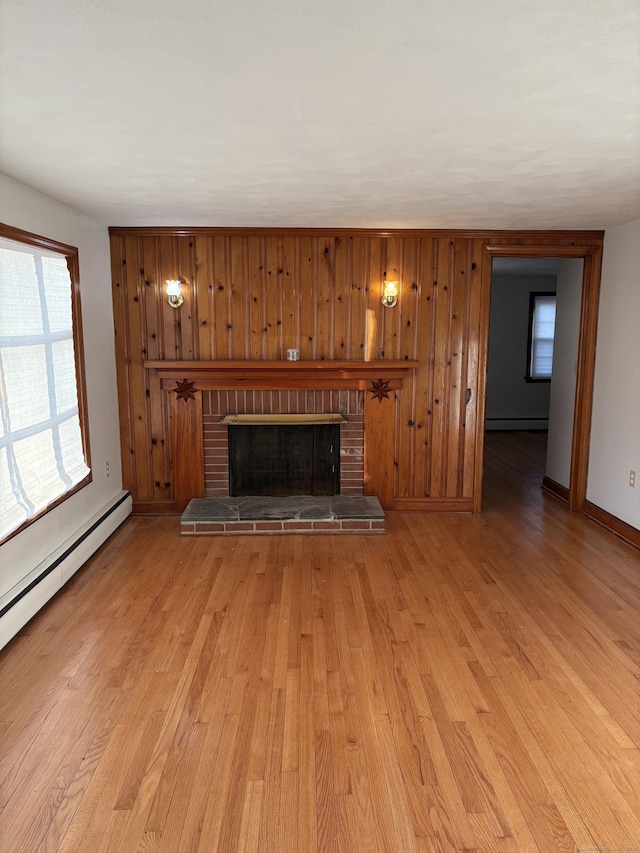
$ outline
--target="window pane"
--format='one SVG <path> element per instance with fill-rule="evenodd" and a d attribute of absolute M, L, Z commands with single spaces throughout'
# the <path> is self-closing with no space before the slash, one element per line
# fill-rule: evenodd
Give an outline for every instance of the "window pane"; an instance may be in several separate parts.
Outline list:
<path fill-rule="evenodd" d="M 533 352 L 533 366 L 532 375 L 539 377 L 550 377 L 552 373 L 553 347 L 553 340 L 540 340 L 535 342 Z"/>
<path fill-rule="evenodd" d="M 61 414 L 77 407 L 77 396 L 73 342 L 70 338 L 69 340 L 53 343 L 52 348 L 52 353 L 55 381 L 55 414 Z"/>
<path fill-rule="evenodd" d="M 41 306 L 34 258 L 34 254 L 0 248 L 0 305 L 11 305 L 11 311 L 0 311 L 0 337 L 34 334 L 42 334 L 43 328 Z"/>
<path fill-rule="evenodd" d="M 60 453 L 65 472 L 74 485 L 84 478 L 89 472 L 84 459 L 79 422 L 77 417 L 73 417 L 59 425 Z"/>
<path fill-rule="evenodd" d="M 529 366 L 531 378 L 550 378 L 552 374 L 553 346 L 555 327 L 556 295 L 534 295 L 534 307 L 532 323 L 531 362 Z"/>
<path fill-rule="evenodd" d="M 57 469 L 53 440 L 51 429 L 43 432 L 14 443 L 13 448 L 23 494 L 28 502 L 33 504 L 34 512 L 38 512 L 50 502 L 61 495 L 67 488 Z"/>
<path fill-rule="evenodd" d="M 10 429 L 15 432 L 25 428 L 32 424 L 48 421 L 50 415 L 45 346 L 41 344 L 33 346 L 7 347 L 0 350 L 6 392 Z"/>
<path fill-rule="evenodd" d="M 20 504 L 16 502 L 11 483 L 9 474 L 7 452 L 7 448 L 0 448 L 0 539 L 27 519 L 27 511 Z"/>
<path fill-rule="evenodd" d="M 66 258 L 55 258 L 46 257 L 42 259 L 48 321 L 50 332 L 57 332 L 65 330 L 71 331 L 72 323 L 71 302 L 70 295 L 71 283 Z"/>

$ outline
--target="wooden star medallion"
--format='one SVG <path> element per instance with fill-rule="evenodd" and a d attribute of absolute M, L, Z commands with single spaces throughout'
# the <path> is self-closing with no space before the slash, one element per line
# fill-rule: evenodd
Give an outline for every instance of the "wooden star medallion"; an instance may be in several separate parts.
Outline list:
<path fill-rule="evenodd" d="M 186 402 L 190 399 L 195 399 L 195 394 L 194 390 L 196 382 L 185 379 L 182 382 L 176 381 L 176 388 L 172 390 L 176 393 L 178 399 L 182 399 Z"/>
<path fill-rule="evenodd" d="M 380 403 L 384 399 L 389 399 L 390 390 L 390 382 L 382 379 L 371 381 L 371 386 L 369 390 L 372 395 L 372 399 L 377 398 Z"/>

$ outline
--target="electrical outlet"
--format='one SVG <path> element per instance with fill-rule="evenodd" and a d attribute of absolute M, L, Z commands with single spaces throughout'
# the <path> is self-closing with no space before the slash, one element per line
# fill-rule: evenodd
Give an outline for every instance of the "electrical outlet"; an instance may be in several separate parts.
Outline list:
<path fill-rule="evenodd" d="M 630 470 L 629 479 L 629 486 L 633 488 L 637 487 L 636 486 L 636 471 L 632 469 Z"/>
<path fill-rule="evenodd" d="M 110 468 L 108 460 L 106 463 L 105 461 L 105 478 L 109 478 L 110 474 Z"/>

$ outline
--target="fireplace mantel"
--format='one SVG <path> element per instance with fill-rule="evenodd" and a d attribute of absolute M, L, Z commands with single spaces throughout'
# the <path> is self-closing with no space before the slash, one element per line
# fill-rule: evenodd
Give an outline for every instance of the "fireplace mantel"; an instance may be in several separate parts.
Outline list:
<path fill-rule="evenodd" d="M 204 467 L 202 425 L 202 393 L 214 390 L 353 390 L 365 390 L 365 443 L 364 448 L 365 494 L 378 496 L 384 509 L 393 508 L 394 458 L 394 407 L 395 392 L 402 388 L 403 378 L 420 364 L 415 360 L 341 361 L 255 361 L 145 360 L 144 368 L 156 371 L 163 389 L 171 393 L 171 447 L 173 490 L 176 510 L 182 511 L 190 498 L 204 497 Z"/>
<path fill-rule="evenodd" d="M 409 371 L 418 367 L 418 360 L 349 361 L 345 360 L 321 361 L 238 361 L 174 360 L 146 360 L 143 367 L 155 370 L 166 388 L 169 381 L 189 380 L 197 390 L 216 390 L 245 388 L 255 390 L 276 390 L 299 389 L 315 390 L 332 389 L 369 389 L 372 381 L 384 380 L 389 389 L 401 389 L 403 379 Z"/>

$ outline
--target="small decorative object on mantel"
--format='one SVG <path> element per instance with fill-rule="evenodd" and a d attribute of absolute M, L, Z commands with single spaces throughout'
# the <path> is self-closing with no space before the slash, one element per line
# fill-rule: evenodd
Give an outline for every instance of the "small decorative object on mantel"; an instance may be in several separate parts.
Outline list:
<path fill-rule="evenodd" d="M 300 350 L 296 348 L 287 348 L 287 361 L 300 361 Z"/>
<path fill-rule="evenodd" d="M 370 387 L 369 391 L 372 395 L 372 399 L 377 398 L 380 403 L 384 399 L 389 399 L 389 394 L 391 389 L 389 381 L 381 379 L 370 381 Z"/>
<path fill-rule="evenodd" d="M 185 403 L 190 399 L 195 399 L 195 381 L 190 381 L 187 379 L 180 381 L 176 381 L 176 388 L 172 389 L 176 394 L 178 399 L 182 399 Z"/>

